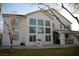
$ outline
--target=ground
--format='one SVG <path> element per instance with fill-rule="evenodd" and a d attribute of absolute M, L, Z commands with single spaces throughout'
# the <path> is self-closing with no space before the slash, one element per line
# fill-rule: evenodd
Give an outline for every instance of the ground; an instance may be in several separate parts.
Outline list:
<path fill-rule="evenodd" d="M 14 50 L 8 49 L 0 49 L 0 55 L 3 56 L 8 56 L 6 55 L 13 56 L 79 56 L 79 47 L 73 47 L 69 48 L 54 48 L 40 49 L 12 49 Z"/>

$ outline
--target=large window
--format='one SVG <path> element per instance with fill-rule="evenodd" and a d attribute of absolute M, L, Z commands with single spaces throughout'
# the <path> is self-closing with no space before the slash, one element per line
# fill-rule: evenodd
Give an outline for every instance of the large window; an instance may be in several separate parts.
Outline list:
<path fill-rule="evenodd" d="M 44 25 L 43 20 L 39 19 L 38 21 L 38 25 Z"/>
<path fill-rule="evenodd" d="M 45 25 L 48 26 L 50 26 L 50 21 L 45 21 Z"/>
<path fill-rule="evenodd" d="M 30 35 L 29 37 L 29 41 L 32 42 L 36 42 L 36 35 Z"/>
<path fill-rule="evenodd" d="M 51 41 L 51 35 L 46 35 L 46 41 Z"/>
<path fill-rule="evenodd" d="M 30 25 L 36 25 L 36 19 L 30 19 Z"/>
<path fill-rule="evenodd" d="M 13 37 L 12 35 L 12 40 L 19 40 L 19 32 L 14 32 Z"/>
<path fill-rule="evenodd" d="M 50 34 L 51 33 L 51 29 L 49 28 L 45 28 L 45 32 L 46 34 Z"/>
<path fill-rule="evenodd" d="M 30 32 L 31 33 L 36 33 L 36 27 L 31 27 L 29 28 Z"/>
<path fill-rule="evenodd" d="M 38 27 L 38 33 L 44 33 L 44 28 L 40 27 Z"/>

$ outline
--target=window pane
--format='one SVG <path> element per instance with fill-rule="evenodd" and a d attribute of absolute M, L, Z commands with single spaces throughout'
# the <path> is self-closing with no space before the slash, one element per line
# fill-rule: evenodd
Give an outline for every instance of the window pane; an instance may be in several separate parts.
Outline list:
<path fill-rule="evenodd" d="M 33 35 L 33 42 L 36 42 L 36 37 L 37 36 Z"/>
<path fill-rule="evenodd" d="M 29 41 L 32 42 L 36 42 L 36 36 L 34 35 L 30 35 L 29 37 Z"/>
<path fill-rule="evenodd" d="M 20 19 L 14 19 L 11 21 L 11 25 L 19 25 L 20 21 Z"/>
<path fill-rule="evenodd" d="M 44 28 L 38 27 L 38 33 L 44 33 Z"/>
<path fill-rule="evenodd" d="M 53 22 L 52 24 L 52 28 L 55 28 L 55 24 Z"/>
<path fill-rule="evenodd" d="M 32 25 L 36 25 L 36 19 L 30 19 L 30 24 Z"/>
<path fill-rule="evenodd" d="M 43 20 L 38 20 L 38 25 L 44 25 Z"/>
<path fill-rule="evenodd" d="M 49 33 L 51 33 L 51 29 L 49 28 L 45 28 L 45 33 L 51 34 Z"/>
<path fill-rule="evenodd" d="M 60 28 L 63 28 L 63 26 L 64 25 L 60 24 Z"/>
<path fill-rule="evenodd" d="M 46 41 L 51 41 L 51 36 L 50 35 L 46 35 Z"/>
<path fill-rule="evenodd" d="M 67 25 L 67 28 L 70 29 L 71 29 L 70 25 Z"/>
<path fill-rule="evenodd" d="M 31 43 L 32 41 L 32 35 L 30 35 L 29 40 Z"/>
<path fill-rule="evenodd" d="M 36 33 L 36 27 L 31 27 L 29 28 L 30 32 L 31 33 Z"/>
<path fill-rule="evenodd" d="M 15 32 L 12 37 L 13 40 L 19 40 L 19 33 L 17 32 Z"/>
<path fill-rule="evenodd" d="M 50 21 L 45 21 L 45 25 L 48 26 L 50 26 Z"/>

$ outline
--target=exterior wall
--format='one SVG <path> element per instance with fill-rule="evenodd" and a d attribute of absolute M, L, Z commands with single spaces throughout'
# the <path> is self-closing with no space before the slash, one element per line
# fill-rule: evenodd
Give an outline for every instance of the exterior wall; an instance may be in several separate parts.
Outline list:
<path fill-rule="evenodd" d="M 5 21 L 6 21 L 6 23 L 9 25 L 9 29 L 8 29 L 8 27 L 6 26 L 6 24 L 3 25 L 3 39 L 2 39 L 2 44 L 3 46 L 10 46 L 10 38 L 9 38 L 9 34 L 8 35 L 9 31 L 8 30 L 11 29 L 11 24 L 10 23 L 11 23 L 11 20 L 12 18 L 11 17 L 4 17 Z M 19 39 L 18 40 L 13 40 L 13 45 L 15 46 L 15 45 L 20 45 L 20 42 L 24 41 L 22 40 L 24 35 L 24 31 L 25 29 L 24 29 L 25 28 L 24 25 L 25 23 L 24 22 L 25 22 L 25 18 L 21 18 L 21 17 L 16 17 L 16 20 L 19 19 L 20 21 L 17 27 L 17 25 L 15 29 L 17 31 L 19 32 Z M 23 28 L 24 27 L 24 28 Z M 23 30 L 24 29 L 24 30 Z"/>
<path fill-rule="evenodd" d="M 19 21 L 20 19 L 19 24 L 16 28 L 18 29 L 15 30 L 19 32 L 19 39 L 17 40 L 13 40 L 13 44 L 14 46 L 19 45 L 24 42 L 25 42 L 25 38 L 26 32 L 25 33 L 26 28 L 25 30 L 26 26 L 25 18 L 18 18 L 15 20 L 19 19 Z"/>
<path fill-rule="evenodd" d="M 52 29 L 53 31 L 52 25 L 52 21 L 54 20 L 52 20 L 41 12 L 39 10 L 39 12 L 27 15 L 26 22 L 26 27 L 27 25 L 26 32 L 26 39 L 25 43 L 26 41 L 26 46 L 29 46 L 36 45 L 40 47 L 48 45 L 52 45 L 53 44 L 53 40 Z M 50 33 L 51 37 L 51 42 L 46 42 L 45 39 L 45 31 L 44 29 L 44 34 L 38 34 L 37 32 L 35 33 L 36 37 L 36 42 L 29 42 L 29 35 L 31 35 L 31 33 L 29 33 L 29 25 L 30 27 L 29 22 L 30 18 L 36 19 L 36 23 L 38 23 L 37 20 L 39 19 L 43 19 L 45 22 L 45 20 L 49 20 L 51 24 L 51 28 L 50 26 L 51 30 L 51 35 Z M 42 39 L 41 42 L 38 42 L 37 39 Z M 38 27 L 36 24 L 36 31 L 38 31 L 37 27 Z M 45 27 L 45 26 L 44 25 L 44 27 Z"/>
<path fill-rule="evenodd" d="M 10 46 L 10 41 L 8 33 L 8 29 L 4 23 L 3 24 L 3 35 L 2 42 L 2 46 Z M 3 20 L 4 20 L 4 19 L 3 18 Z"/>

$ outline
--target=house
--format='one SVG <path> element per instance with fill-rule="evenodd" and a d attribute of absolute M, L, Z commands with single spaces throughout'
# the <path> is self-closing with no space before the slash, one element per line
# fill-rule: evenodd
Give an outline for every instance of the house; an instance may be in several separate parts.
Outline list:
<path fill-rule="evenodd" d="M 3 29 L 3 33 L 2 46 L 10 46 L 10 40 L 8 32 L 8 29 L 11 29 L 11 21 L 14 17 L 15 21 L 15 27 L 14 25 L 15 29 L 15 32 L 13 36 L 13 41 L 12 39 L 13 44 L 11 45 L 15 46 L 19 46 L 34 47 L 41 47 L 39 48 L 44 47 L 52 47 L 54 45 L 65 45 L 63 46 L 68 45 L 74 45 L 72 44 L 77 45 L 79 45 L 79 39 L 78 39 L 67 30 L 69 29 L 67 29 L 57 20 L 55 16 L 52 16 L 52 18 L 46 14 L 44 13 L 40 10 L 36 11 L 29 13 L 25 15 L 9 14 L 2 14 L 3 18 L 4 20 L 5 18 L 5 22 L 9 25 L 9 28 L 7 27 L 5 23 L 4 22 Z M 69 21 L 67 19 L 54 9 L 52 8 L 53 11 L 60 20 L 71 30 L 71 24 L 73 24 Z M 75 32 L 78 33 L 79 33 L 79 32 Z"/>

